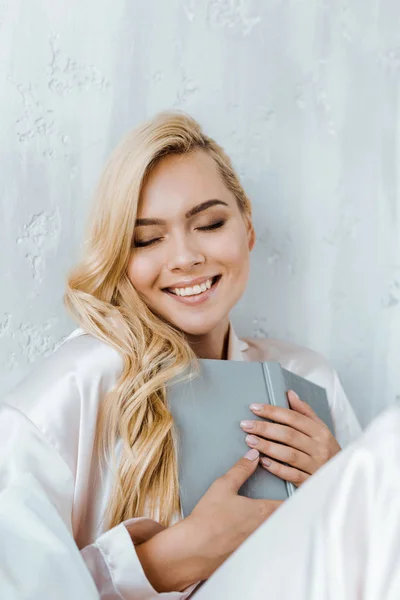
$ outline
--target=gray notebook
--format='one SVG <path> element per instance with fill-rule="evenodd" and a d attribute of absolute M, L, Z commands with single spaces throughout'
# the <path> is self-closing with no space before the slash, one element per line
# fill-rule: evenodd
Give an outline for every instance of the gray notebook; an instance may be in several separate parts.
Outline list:
<path fill-rule="evenodd" d="M 174 420 L 178 439 L 178 463 L 181 505 L 184 516 L 188 515 L 213 482 L 227 471 L 248 449 L 245 439 L 246 435 L 238 425 L 242 419 L 260 419 L 250 411 L 249 404 L 254 402 L 265 403 L 289 408 L 286 393 L 290 388 L 307 402 L 334 434 L 333 424 L 325 390 L 318 386 L 284 369 L 276 362 L 252 362 L 226 361 L 199 359 L 200 374 L 193 379 L 170 384 L 168 388 L 168 404 Z M 295 487 L 290 483 L 283 481 L 259 466 L 256 471 L 242 487 L 239 493 L 252 498 L 264 498 L 283 500 L 294 493 Z"/>

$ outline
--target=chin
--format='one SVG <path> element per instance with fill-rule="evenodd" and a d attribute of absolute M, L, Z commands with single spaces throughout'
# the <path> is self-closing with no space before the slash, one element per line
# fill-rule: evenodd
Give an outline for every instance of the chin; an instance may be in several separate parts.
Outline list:
<path fill-rule="evenodd" d="M 196 322 L 196 320 L 191 321 L 179 322 L 173 322 L 173 325 L 181 331 L 188 336 L 194 336 L 198 337 L 208 335 L 221 321 L 221 319 L 209 321 L 202 319 Z"/>

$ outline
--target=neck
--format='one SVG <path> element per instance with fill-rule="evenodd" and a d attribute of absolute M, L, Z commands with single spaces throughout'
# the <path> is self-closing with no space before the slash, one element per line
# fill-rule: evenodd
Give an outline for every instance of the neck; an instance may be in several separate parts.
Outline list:
<path fill-rule="evenodd" d="M 211 359 L 226 360 L 228 356 L 229 333 L 230 325 L 228 319 L 222 323 L 218 325 L 209 333 L 199 336 L 186 335 L 186 336 L 190 346 L 198 358 Z"/>

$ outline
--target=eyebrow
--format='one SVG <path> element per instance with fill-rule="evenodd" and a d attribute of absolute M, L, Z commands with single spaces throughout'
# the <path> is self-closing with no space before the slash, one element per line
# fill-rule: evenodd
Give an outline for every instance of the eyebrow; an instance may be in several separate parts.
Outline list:
<path fill-rule="evenodd" d="M 213 206 L 218 205 L 229 206 L 226 202 L 216 199 L 210 199 L 200 204 L 195 206 L 188 211 L 184 216 L 188 219 L 204 211 Z M 137 219 L 135 225 L 136 226 L 160 225 L 165 224 L 165 220 L 161 219 L 155 219 L 143 218 L 141 219 Z"/>

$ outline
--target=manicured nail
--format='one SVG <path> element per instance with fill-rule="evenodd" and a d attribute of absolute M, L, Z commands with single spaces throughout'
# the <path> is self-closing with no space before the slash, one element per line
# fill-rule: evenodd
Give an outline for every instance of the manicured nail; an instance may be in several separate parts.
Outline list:
<path fill-rule="evenodd" d="M 240 422 L 240 427 L 244 429 L 253 429 L 254 427 L 254 422 L 252 421 L 244 420 Z"/>
<path fill-rule="evenodd" d="M 262 404 L 254 403 L 252 404 L 250 404 L 250 410 L 254 411 L 255 412 L 259 412 L 261 411 L 263 406 Z"/>
<path fill-rule="evenodd" d="M 245 439 L 247 444 L 248 443 L 251 446 L 255 446 L 257 445 L 259 441 L 257 437 L 253 435 L 247 435 Z"/>
<path fill-rule="evenodd" d="M 247 460 L 253 461 L 259 458 L 259 452 L 255 449 L 250 449 L 244 456 L 244 458 L 249 459 Z"/>
<path fill-rule="evenodd" d="M 271 465 L 271 461 L 264 457 L 261 460 L 262 463 L 265 467 L 269 467 Z"/>

